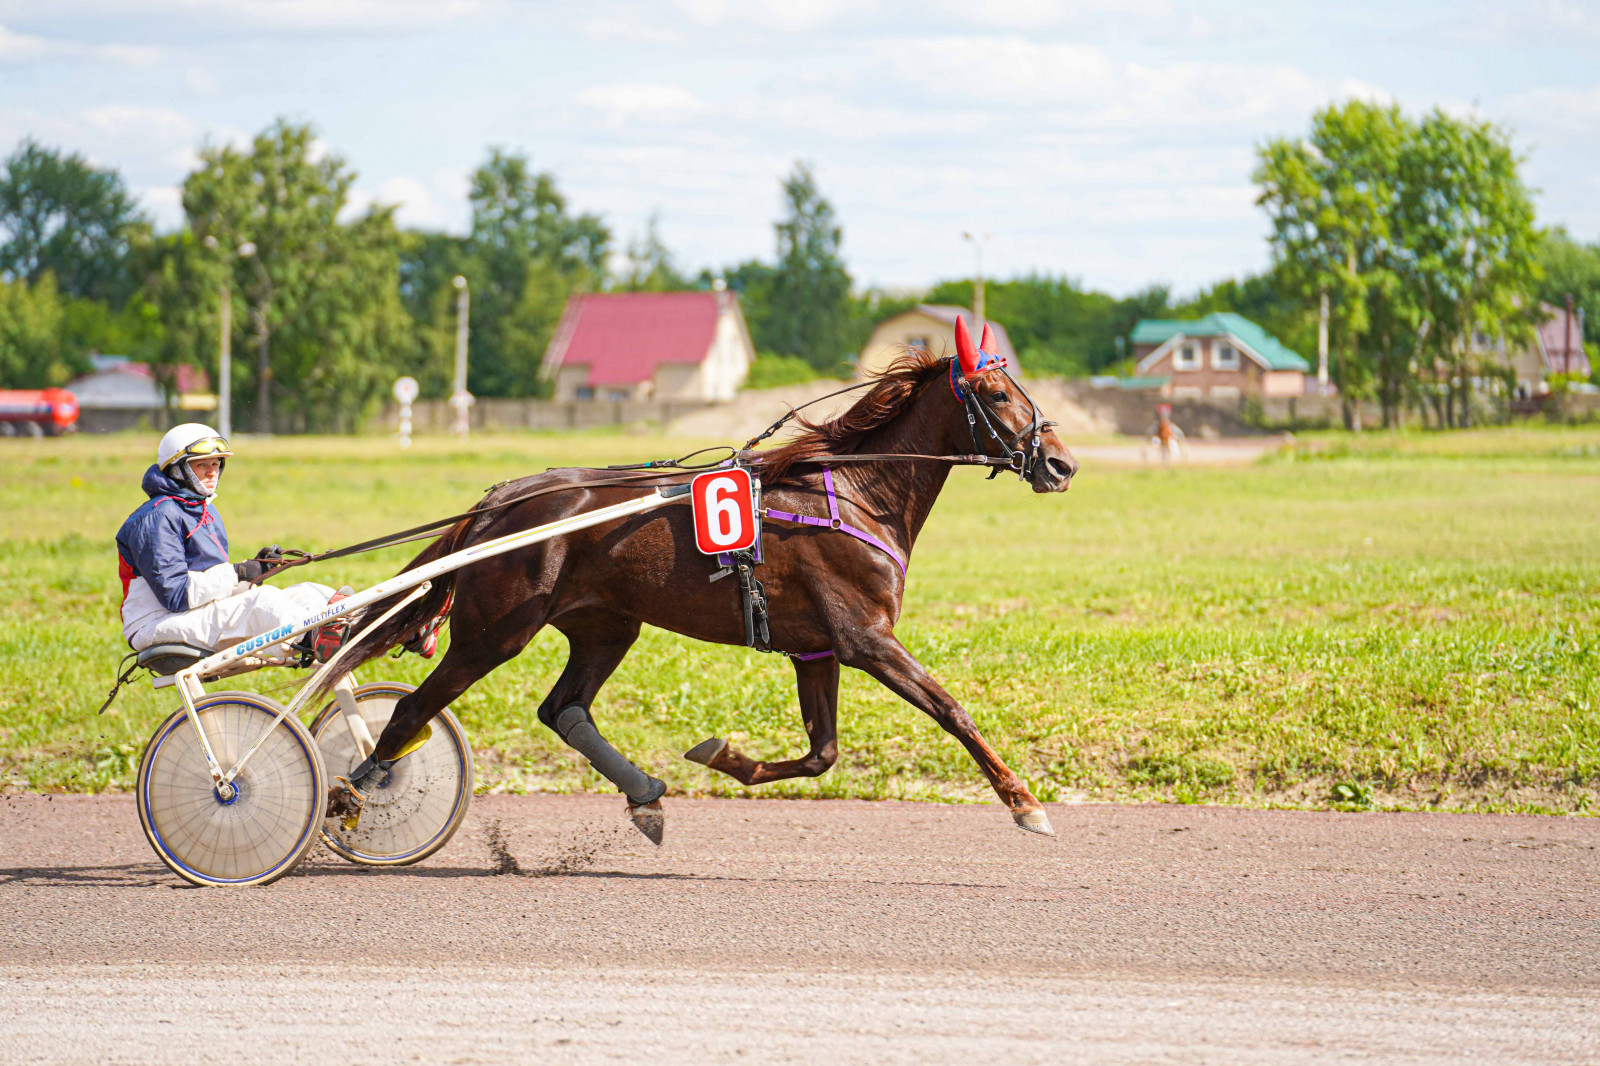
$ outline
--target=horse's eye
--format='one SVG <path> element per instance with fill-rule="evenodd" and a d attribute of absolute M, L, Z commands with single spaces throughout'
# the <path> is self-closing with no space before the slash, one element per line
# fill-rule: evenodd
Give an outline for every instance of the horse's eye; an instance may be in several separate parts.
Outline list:
<path fill-rule="evenodd" d="M 1007 393 L 998 391 L 991 394 L 989 398 L 990 402 L 996 404 L 1001 404 L 1009 402 L 1009 397 Z"/>

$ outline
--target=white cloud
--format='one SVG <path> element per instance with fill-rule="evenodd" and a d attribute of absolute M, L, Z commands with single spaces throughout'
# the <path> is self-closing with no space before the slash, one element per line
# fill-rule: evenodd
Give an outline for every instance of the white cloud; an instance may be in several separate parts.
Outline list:
<path fill-rule="evenodd" d="M 204 95 L 215 95 L 221 88 L 220 83 L 206 70 L 197 66 L 189 66 L 184 73 L 184 85 L 191 92 Z"/>
<path fill-rule="evenodd" d="M 1380 87 L 1368 83 L 1360 79 L 1347 77 L 1339 80 L 1336 86 L 1336 95 L 1339 100 L 1355 99 L 1381 106 L 1388 106 L 1396 102 L 1392 93 Z"/>
<path fill-rule="evenodd" d="M 675 0 L 675 6 L 691 20 L 703 26 L 713 26 L 733 22 L 742 22 L 764 27 L 788 30 L 810 29 L 833 22 L 848 14 L 851 19 L 858 21 L 875 5 L 868 0 Z"/>
<path fill-rule="evenodd" d="M 183 222 L 182 196 L 181 187 L 174 185 L 159 185 L 132 189 L 134 193 L 147 213 L 151 216 L 158 227 L 165 229 L 178 227 Z"/>
<path fill-rule="evenodd" d="M 182 221 L 175 184 L 199 162 L 194 148 L 207 135 L 200 124 L 181 112 L 170 109 L 110 104 L 62 114 L 49 114 L 28 110 L 0 107 L 0 144 L 10 144 L 29 136 L 43 143 L 82 153 L 92 164 L 117 168 L 160 226 L 171 227 Z"/>
<path fill-rule="evenodd" d="M 72 60 L 101 62 L 124 67 L 144 67 L 153 66 L 161 62 L 164 54 L 162 49 L 148 46 L 115 43 L 96 45 L 20 33 L 0 24 L 0 64 L 24 64 L 55 60 Z"/>
<path fill-rule="evenodd" d="M 1575 3 L 1570 0 L 1522 0 L 1515 4 L 1481 2 L 1449 9 L 1428 28 L 1430 35 L 1439 41 L 1477 45 L 1489 45 L 1501 48 L 1531 44 L 1569 48 L 1587 47 L 1600 39 L 1600 13 L 1593 4 Z"/>
<path fill-rule="evenodd" d="M 163 143 L 183 142 L 187 144 L 196 139 L 198 132 L 195 122 L 184 113 L 171 109 L 110 104 L 81 111 L 79 117 L 84 124 L 108 138 L 136 138 Z"/>
<path fill-rule="evenodd" d="M 671 121 L 704 109 L 706 103 L 682 86 L 630 82 L 587 88 L 579 91 L 573 98 L 578 105 L 599 111 L 609 123 L 620 124 L 638 118 L 654 121 Z"/>
<path fill-rule="evenodd" d="M 676 28 L 651 23 L 643 13 L 631 12 L 627 15 L 612 15 L 600 16 L 583 21 L 578 27 L 581 32 L 594 39 L 610 42 L 651 45 L 674 45 L 682 43 L 686 36 Z"/>
<path fill-rule="evenodd" d="M 13 63 L 22 63 L 35 61 L 49 57 L 59 49 L 61 45 L 36 36 L 20 34 L 0 24 L 0 62 Z"/>
<path fill-rule="evenodd" d="M 1106 52 L 1095 46 L 1070 42 L 1039 42 L 1019 37 L 959 37 L 887 42 L 879 50 L 898 82 L 931 98 L 960 100 L 1016 108 L 1033 106 L 1107 102 L 1118 85 L 1118 69 Z"/>
<path fill-rule="evenodd" d="M 420 180 L 409 176 L 396 176 L 385 180 L 379 185 L 376 197 L 378 202 L 398 205 L 396 216 L 401 226 L 428 229 L 441 229 L 449 222 L 430 188 Z"/>
<path fill-rule="evenodd" d="M 1508 116 L 1519 126 L 1544 129 L 1582 136 L 1592 136 L 1600 131 L 1600 84 L 1582 87 L 1540 87 L 1515 94 L 1505 100 L 1496 110 Z"/>
<path fill-rule="evenodd" d="M 951 37 L 885 43 L 879 53 L 895 84 L 943 107 L 956 100 L 969 108 L 1028 114 L 1035 123 L 1065 126 L 1130 128 L 1236 124 L 1275 114 L 1302 115 L 1337 94 L 1335 88 L 1286 63 L 1253 64 L 1186 59 L 1158 65 L 1117 60 L 1100 46 L 1068 41 L 1039 41 L 1016 36 L 996 37 Z"/>
<path fill-rule="evenodd" d="M 186 30 L 226 28 L 278 32 L 353 31 L 363 33 L 389 33 L 398 30 L 434 27 L 481 15 L 504 6 L 503 0 L 141 0 L 137 7 L 138 20 L 147 25 L 159 19 Z M 56 0 L 48 5 L 48 14 L 54 19 L 124 20 L 131 14 L 127 0 Z M 24 17 L 39 17 L 41 4 L 0 0 L 0 18 L 12 13 Z"/>

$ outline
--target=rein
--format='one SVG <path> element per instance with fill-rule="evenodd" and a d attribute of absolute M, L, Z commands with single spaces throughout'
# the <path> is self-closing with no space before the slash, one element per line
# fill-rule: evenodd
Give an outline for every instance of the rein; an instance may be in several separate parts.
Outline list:
<path fill-rule="evenodd" d="M 621 483 L 656 481 L 673 475 L 654 472 L 619 476 L 602 481 L 589 481 L 545 486 L 499 503 L 465 512 L 351 545 L 318 553 L 286 550 L 284 554 L 292 557 L 269 572 L 275 574 L 292 567 L 358 554 L 419 540 L 437 538 L 448 527 L 460 521 L 493 513 L 533 498 L 557 492 L 608 486 Z M 669 460 L 657 465 L 664 466 L 677 461 Z"/>
<path fill-rule="evenodd" d="M 679 458 L 588 469 L 618 474 L 604 479 L 545 486 L 492 505 L 481 507 L 358 543 L 318 553 L 286 548 L 284 561 L 267 572 L 274 575 L 296 566 L 336 559 L 441 536 L 446 529 L 463 520 L 475 519 L 551 493 L 655 481 L 680 474 L 694 474 L 728 465 L 760 466 L 760 457 L 747 454 L 759 443 L 771 437 L 805 408 L 828 399 L 877 384 L 876 380 L 861 381 L 795 406 L 738 450 L 725 446 L 701 449 Z M 1036 464 L 1042 433 L 1054 423 L 1041 422 L 1036 403 L 1003 367 L 999 367 L 1029 402 L 1032 415 L 1029 424 L 1006 439 L 1001 436 L 1004 425 L 963 377 L 957 377 L 957 361 L 951 360 L 951 383 L 966 407 L 974 450 L 972 454 L 938 455 L 915 453 L 859 453 L 811 456 L 802 461 L 804 465 L 824 465 L 830 505 L 831 520 L 813 519 L 822 525 L 838 519 L 829 464 L 895 461 L 927 461 L 992 468 L 991 479 L 1003 470 L 1015 471 L 1023 481 L 1030 477 Z M 1009 454 L 1002 456 L 984 454 L 976 425 L 981 421 L 988 435 Z M 707 452 L 729 451 L 729 456 L 694 464 L 688 461 Z M 1017 445 L 1031 434 L 1026 450 Z M 787 516 L 779 511 L 772 516 L 784 520 Z M 894 556 L 904 572 L 904 562 Z"/>

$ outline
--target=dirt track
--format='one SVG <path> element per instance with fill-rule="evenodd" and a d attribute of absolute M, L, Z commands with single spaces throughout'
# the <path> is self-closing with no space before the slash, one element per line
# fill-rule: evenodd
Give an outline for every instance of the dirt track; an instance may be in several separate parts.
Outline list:
<path fill-rule="evenodd" d="M 325 857 L 268 890 L 189 889 L 154 862 L 127 798 L 5 796 L 0 813 L 0 1062 L 340 1061 L 812 1061 L 1223 1062 L 1384 1061 L 1593 1062 L 1600 1057 L 1600 820 L 1434 815 L 1339 815 L 1189 807 L 1053 807 L 1058 841 L 1022 835 L 996 807 L 670 800 L 667 845 L 658 852 L 625 825 L 616 798 L 482 797 L 456 841 L 424 868 L 363 871 Z M 497 857 L 486 843 L 497 822 L 507 850 Z"/>

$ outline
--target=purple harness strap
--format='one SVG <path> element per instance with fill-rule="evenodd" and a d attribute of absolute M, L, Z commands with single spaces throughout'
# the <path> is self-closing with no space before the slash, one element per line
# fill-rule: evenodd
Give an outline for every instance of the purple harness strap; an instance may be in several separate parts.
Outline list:
<path fill-rule="evenodd" d="M 830 516 L 826 519 L 775 510 L 770 508 L 765 509 L 764 514 L 768 518 L 841 531 L 879 549 L 888 555 L 901 568 L 903 576 L 907 574 L 907 564 L 891 546 L 871 533 L 843 522 L 840 518 L 831 468 L 824 468 L 824 480 Z M 802 662 L 834 657 L 832 649 L 818 652 L 800 653 L 789 653 L 791 658 Z"/>
<path fill-rule="evenodd" d="M 824 468 L 824 478 L 829 510 L 828 519 L 779 511 L 769 508 L 765 511 L 766 517 L 800 524 L 828 528 L 842 532 L 877 548 L 889 555 L 901 569 L 904 577 L 907 572 L 907 565 L 892 547 L 871 533 L 845 523 L 840 519 L 831 468 Z"/>

